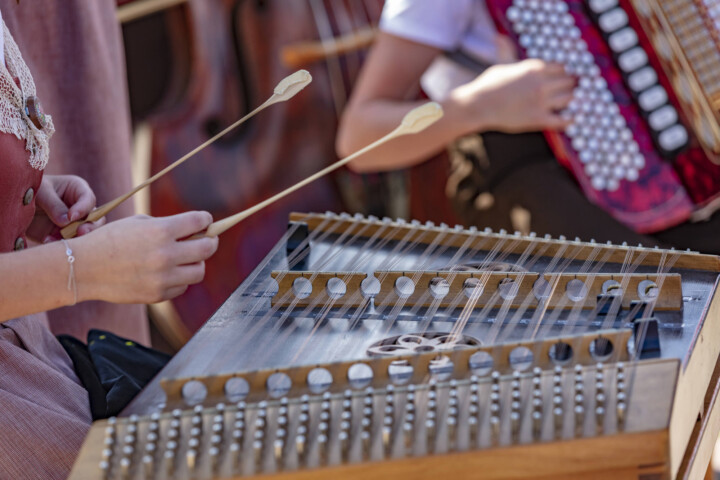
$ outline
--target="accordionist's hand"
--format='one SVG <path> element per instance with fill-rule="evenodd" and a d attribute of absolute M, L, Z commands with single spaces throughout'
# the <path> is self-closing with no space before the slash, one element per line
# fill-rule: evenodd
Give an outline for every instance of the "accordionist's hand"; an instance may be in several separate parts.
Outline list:
<path fill-rule="evenodd" d="M 531 59 L 514 63 L 498 65 L 489 68 L 471 82 L 455 89 L 452 95 L 457 102 L 462 104 L 470 122 L 476 122 L 470 129 L 478 131 L 496 130 L 512 133 L 526 132 L 550 129 L 555 130 L 564 129 L 570 122 L 559 114 L 571 102 L 576 79 L 565 72 L 564 66 L 544 62 L 540 60 Z"/>

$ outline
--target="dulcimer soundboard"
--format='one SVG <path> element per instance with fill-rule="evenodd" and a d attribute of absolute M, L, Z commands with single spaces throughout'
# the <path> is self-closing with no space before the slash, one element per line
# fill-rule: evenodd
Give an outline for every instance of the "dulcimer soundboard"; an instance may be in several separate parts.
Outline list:
<path fill-rule="evenodd" d="M 717 295 L 720 258 L 689 251 L 667 250 L 641 245 L 621 245 L 339 214 L 292 214 L 287 233 L 229 299 L 119 417 L 95 422 L 73 469 L 71 479 L 206 479 L 262 476 L 266 478 L 430 478 L 543 479 L 599 478 L 638 479 L 702 478 L 720 427 L 717 402 L 720 344 L 720 301 Z"/>

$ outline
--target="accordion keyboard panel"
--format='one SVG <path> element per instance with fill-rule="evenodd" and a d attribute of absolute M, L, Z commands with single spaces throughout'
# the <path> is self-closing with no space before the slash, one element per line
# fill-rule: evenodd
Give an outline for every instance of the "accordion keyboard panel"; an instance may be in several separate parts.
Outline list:
<path fill-rule="evenodd" d="M 564 64 L 568 73 L 579 78 L 570 106 L 562 114 L 573 122 L 563 133 L 545 132 L 555 154 L 577 179 L 586 195 L 623 223 L 640 232 L 651 232 L 667 228 L 695 216 L 706 215 L 720 194 L 720 111 L 717 107 L 718 73 L 720 66 L 720 50 L 717 43 L 717 6 L 714 1 L 676 0 L 658 2 L 649 0 L 489 0 L 488 5 L 499 27 L 516 41 L 523 56 Z"/>

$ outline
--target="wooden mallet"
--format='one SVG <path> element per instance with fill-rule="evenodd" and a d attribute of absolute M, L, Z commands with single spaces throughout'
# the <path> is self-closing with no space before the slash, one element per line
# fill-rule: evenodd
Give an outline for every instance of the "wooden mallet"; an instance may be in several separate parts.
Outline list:
<path fill-rule="evenodd" d="M 84 223 L 96 221 L 105 216 L 119 205 L 136 193 L 152 183 L 213 143 L 226 134 L 271 105 L 289 100 L 313 81 L 310 73 L 305 70 L 300 70 L 283 79 L 275 88 L 271 97 L 261 105 L 216 135 L 194 149 L 175 162 L 138 185 L 128 192 L 95 209 L 84 219 L 76 221 L 61 229 L 61 236 L 66 239 L 76 236 L 78 228 Z"/>
<path fill-rule="evenodd" d="M 345 158 L 338 161 L 287 189 L 250 208 L 221 220 L 212 223 L 207 229 L 204 235 L 209 237 L 217 236 L 224 232 L 246 218 L 271 204 L 292 193 L 315 180 L 345 165 L 364 154 L 384 144 L 397 137 L 405 135 L 419 133 L 440 119 L 443 115 L 443 111 L 439 104 L 431 102 L 414 109 L 405 115 L 400 125 L 387 135 Z M 195 238 L 203 235 L 199 234 Z"/>

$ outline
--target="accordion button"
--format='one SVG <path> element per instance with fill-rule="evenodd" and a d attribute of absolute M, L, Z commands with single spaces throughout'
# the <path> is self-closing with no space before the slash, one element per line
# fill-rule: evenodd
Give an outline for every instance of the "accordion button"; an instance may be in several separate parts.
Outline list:
<path fill-rule="evenodd" d="M 657 85 L 640 94 L 638 98 L 638 102 L 640 106 L 644 111 L 649 112 L 653 111 L 657 109 L 668 102 L 668 97 L 667 93 L 663 87 L 659 85 Z"/>
<path fill-rule="evenodd" d="M 646 52 L 640 47 L 636 47 L 620 55 L 618 59 L 618 64 L 623 72 L 628 73 L 635 71 L 648 64 L 648 58 Z"/>
<path fill-rule="evenodd" d="M 631 89 L 635 92 L 640 92 L 658 83 L 658 78 L 654 69 L 649 66 L 631 74 L 628 78 L 628 83 Z"/>
<path fill-rule="evenodd" d="M 638 37 L 635 31 L 632 28 L 628 27 L 610 35 L 608 39 L 609 46 L 616 53 L 621 53 L 626 51 L 638 44 Z"/>
<path fill-rule="evenodd" d="M 652 129 L 656 131 L 661 131 L 678 122 L 678 114 L 674 107 L 667 105 L 651 113 L 648 118 L 648 121 Z"/>
<path fill-rule="evenodd" d="M 626 12 L 620 8 L 616 8 L 601 15 L 598 20 L 598 23 L 602 31 L 609 34 L 618 30 L 628 25 L 629 20 Z"/>
<path fill-rule="evenodd" d="M 666 151 L 671 152 L 680 149 L 685 146 L 688 141 L 688 132 L 682 125 L 676 124 L 661 133 L 658 138 L 659 145 Z"/>
<path fill-rule="evenodd" d="M 601 191 L 605 189 L 606 187 L 606 179 L 600 175 L 592 177 L 591 181 L 592 187 L 596 190 Z"/>
<path fill-rule="evenodd" d="M 618 0 L 590 0 L 589 5 L 590 9 L 596 14 L 601 14 L 618 5 Z"/>

